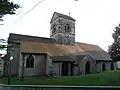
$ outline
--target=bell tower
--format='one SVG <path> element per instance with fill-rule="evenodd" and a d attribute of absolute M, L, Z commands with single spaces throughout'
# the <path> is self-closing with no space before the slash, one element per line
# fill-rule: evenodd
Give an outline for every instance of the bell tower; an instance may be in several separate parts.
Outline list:
<path fill-rule="evenodd" d="M 54 13 L 51 20 L 50 25 L 51 23 L 50 33 L 50 37 L 54 39 L 55 39 L 55 40 L 58 44 L 69 45 L 74 45 L 75 43 L 75 21 L 72 17 L 62 14 L 55 12 Z"/>

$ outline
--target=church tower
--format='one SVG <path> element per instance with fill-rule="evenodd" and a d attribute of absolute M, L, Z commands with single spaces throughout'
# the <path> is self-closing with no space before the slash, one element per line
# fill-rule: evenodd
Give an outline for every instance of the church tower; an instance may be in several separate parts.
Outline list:
<path fill-rule="evenodd" d="M 54 13 L 51 20 L 50 25 L 51 23 L 50 36 L 51 38 L 55 39 L 55 41 L 59 44 L 70 45 L 74 45 L 75 43 L 75 21 L 72 17 L 65 15 L 55 12 Z"/>

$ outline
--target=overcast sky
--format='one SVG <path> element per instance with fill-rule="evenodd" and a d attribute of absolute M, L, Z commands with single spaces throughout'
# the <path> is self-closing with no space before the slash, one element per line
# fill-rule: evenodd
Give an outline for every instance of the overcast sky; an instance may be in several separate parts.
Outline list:
<path fill-rule="evenodd" d="M 14 2 L 21 5 L 22 7 L 21 9 L 17 10 L 18 15 L 11 15 L 13 16 L 8 15 L 4 17 L 4 21 L 3 24 L 5 25 L 0 26 L 1 33 L 0 34 L 0 38 L 8 38 L 9 33 L 15 33 L 28 35 L 44 37 L 50 37 L 50 21 L 54 12 L 54 11 L 68 15 L 69 15 L 69 12 L 71 13 L 70 16 L 76 19 L 76 41 L 86 43 L 98 45 L 103 49 L 106 51 L 108 50 L 108 46 L 113 43 L 112 35 L 114 27 L 120 23 L 120 0 L 80 0 L 76 1 L 72 0 L 45 0 L 40 4 L 33 10 L 19 20 L 18 20 L 19 18 L 20 17 L 29 10 L 36 4 L 41 0 L 11 0 Z"/>

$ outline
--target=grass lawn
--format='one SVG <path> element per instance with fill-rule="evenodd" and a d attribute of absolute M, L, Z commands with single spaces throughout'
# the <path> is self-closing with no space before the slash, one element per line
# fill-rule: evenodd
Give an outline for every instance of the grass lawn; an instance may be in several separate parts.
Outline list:
<path fill-rule="evenodd" d="M 63 76 L 57 77 L 46 79 L 42 79 L 38 77 L 25 78 L 24 82 L 23 83 L 23 84 L 32 85 L 30 84 L 35 85 L 66 85 L 79 86 L 77 85 L 82 86 L 102 86 L 100 85 L 107 86 L 111 86 L 109 85 L 116 86 L 120 86 L 120 70 L 115 70 L 117 71 L 102 72 L 104 73 L 95 74 L 91 74 L 83 76 Z M 21 84 L 20 80 L 19 79 L 14 77 L 15 78 L 11 78 L 11 84 Z M 1 79 L 0 80 L 0 84 L 7 84 L 7 78 L 3 78 Z"/>

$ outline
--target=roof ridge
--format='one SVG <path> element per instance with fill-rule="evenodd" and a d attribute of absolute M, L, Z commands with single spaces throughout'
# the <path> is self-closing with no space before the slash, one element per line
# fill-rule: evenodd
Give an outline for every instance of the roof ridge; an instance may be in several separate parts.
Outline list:
<path fill-rule="evenodd" d="M 14 33 L 10 33 L 10 35 L 16 35 L 23 36 L 32 37 L 39 38 L 52 39 L 52 38 L 45 37 L 35 36 L 30 35 L 32 36 L 29 35 L 21 34 Z"/>
<path fill-rule="evenodd" d="M 84 44 L 96 46 L 97 46 L 99 45 L 87 43 L 80 42 L 76 42 L 74 43 Z"/>
<path fill-rule="evenodd" d="M 71 20 L 76 21 L 74 18 L 68 15 L 62 13 L 54 12 L 51 20 L 50 23 L 54 20 L 54 18 L 53 18 L 56 13 L 57 17 L 56 16 L 55 20 L 56 18 L 61 17 Z"/>
<path fill-rule="evenodd" d="M 68 15 L 61 13 L 55 12 L 58 14 L 64 16 L 69 17 L 74 20 L 76 20 L 74 18 Z"/>
<path fill-rule="evenodd" d="M 62 15 L 67 16 L 72 18 L 72 17 L 62 13 L 54 12 L 55 13 L 59 15 Z"/>
<path fill-rule="evenodd" d="M 44 37 L 34 36 L 26 35 L 13 33 L 10 33 L 9 36 L 8 40 L 18 40 L 29 41 L 38 42 L 51 43 L 55 43 L 55 40 L 51 38 Z"/>

